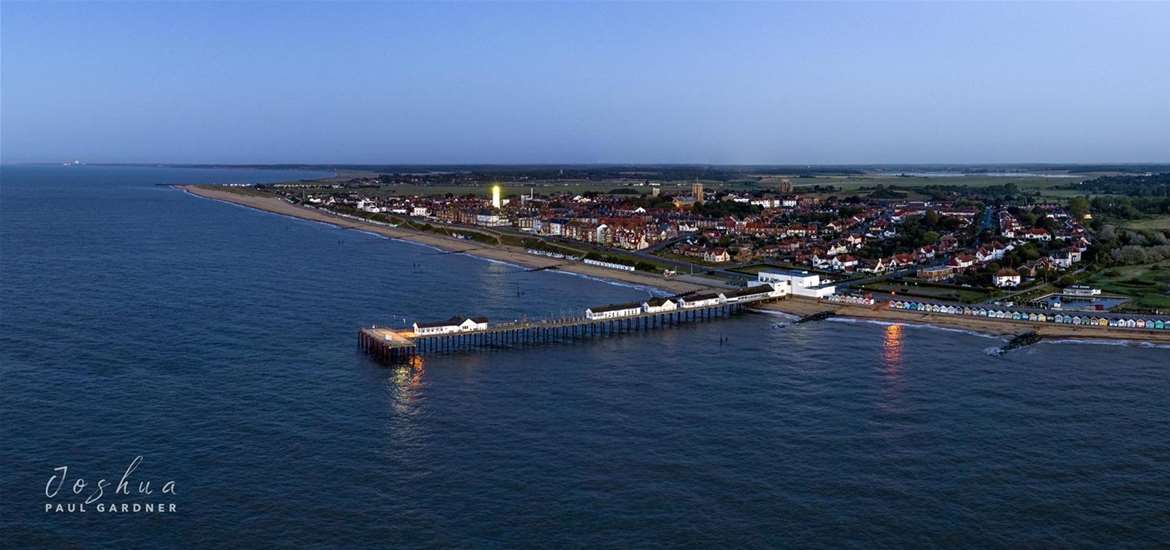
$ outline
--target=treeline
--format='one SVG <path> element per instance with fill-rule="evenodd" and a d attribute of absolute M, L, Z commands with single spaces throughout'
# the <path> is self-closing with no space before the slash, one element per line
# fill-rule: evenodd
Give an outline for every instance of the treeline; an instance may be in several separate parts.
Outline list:
<path fill-rule="evenodd" d="M 377 180 L 381 183 L 462 184 L 507 181 L 511 182 L 567 180 L 608 181 L 628 180 L 633 181 L 717 181 L 721 182 L 740 181 L 752 181 L 777 174 L 788 174 L 797 177 L 810 177 L 836 175 L 863 175 L 863 170 L 844 167 L 725 166 L 689 165 L 590 165 L 442 166 L 355 166 L 343 167 L 378 172 Z"/>
<path fill-rule="evenodd" d="M 1067 189 L 1074 189 L 1085 193 L 1119 195 L 1134 197 L 1170 197 L 1170 173 L 1160 173 L 1151 175 L 1133 175 L 1103 176 L 1077 184 L 1070 184 L 1063 187 Z"/>
<path fill-rule="evenodd" d="M 1096 232 L 1093 246 L 1087 252 L 1088 260 L 1107 265 L 1133 265 L 1151 263 L 1170 259 L 1170 236 L 1165 232 L 1157 230 L 1139 231 L 1121 228 L 1107 224 Z"/>
<path fill-rule="evenodd" d="M 1101 218 L 1114 218 L 1122 220 L 1131 220 L 1149 216 L 1165 215 L 1170 214 L 1170 197 L 1138 197 L 1116 196 L 1104 196 L 1091 199 L 1089 203 L 1092 212 L 1099 225 Z"/>
<path fill-rule="evenodd" d="M 955 232 L 963 226 L 963 222 L 958 218 L 942 215 L 933 210 L 928 210 L 925 215 L 907 217 L 900 225 L 895 238 L 896 251 L 911 251 L 918 247 L 937 243 L 943 233 Z"/>
<path fill-rule="evenodd" d="M 1135 173 L 1140 174 L 1145 173 L 1166 171 L 1170 166 L 1163 164 L 1125 164 L 1117 165 L 1102 164 L 1098 165 L 1073 165 L 1066 170 L 1070 173 L 1118 172 L 1123 173 Z"/>

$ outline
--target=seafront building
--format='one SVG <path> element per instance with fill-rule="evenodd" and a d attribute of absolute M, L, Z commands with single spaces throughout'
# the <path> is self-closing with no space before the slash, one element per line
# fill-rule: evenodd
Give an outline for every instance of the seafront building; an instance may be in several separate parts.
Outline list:
<path fill-rule="evenodd" d="M 829 281 L 822 281 L 820 275 L 806 271 L 783 270 L 779 271 L 762 271 L 757 274 L 757 280 L 753 284 L 782 284 L 787 286 L 792 295 L 804 297 L 821 299 L 835 294 L 837 288 Z"/>
<path fill-rule="evenodd" d="M 412 327 L 415 335 L 427 335 L 446 334 L 475 331 L 478 330 L 486 330 L 488 325 L 488 319 L 484 317 L 464 317 L 456 316 L 444 321 L 424 323 L 414 323 Z"/>

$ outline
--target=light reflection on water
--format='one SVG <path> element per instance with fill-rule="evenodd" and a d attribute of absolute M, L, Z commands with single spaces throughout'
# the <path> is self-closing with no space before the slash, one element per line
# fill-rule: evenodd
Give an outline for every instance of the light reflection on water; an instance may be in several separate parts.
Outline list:
<path fill-rule="evenodd" d="M 903 326 L 899 324 L 893 324 L 886 327 L 884 332 L 882 354 L 886 374 L 891 377 L 896 377 L 898 374 L 902 365 Z"/>

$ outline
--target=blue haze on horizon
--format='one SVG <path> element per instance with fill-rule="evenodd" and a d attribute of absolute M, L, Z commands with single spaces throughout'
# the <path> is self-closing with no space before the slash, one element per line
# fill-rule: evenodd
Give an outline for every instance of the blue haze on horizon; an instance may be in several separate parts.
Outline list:
<path fill-rule="evenodd" d="M 1165 162 L 1170 155 L 1170 3 L 1128 4 L 560 4 L 81 3 L 45 4 L 3 2 L 0 13 L 0 161 L 14 162 L 348 163 L 886 163 Z"/>

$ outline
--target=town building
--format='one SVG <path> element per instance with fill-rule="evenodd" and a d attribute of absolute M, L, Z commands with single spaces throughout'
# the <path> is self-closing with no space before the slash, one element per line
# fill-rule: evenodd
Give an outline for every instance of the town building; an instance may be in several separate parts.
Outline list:
<path fill-rule="evenodd" d="M 996 287 L 1004 288 L 1007 287 L 1017 287 L 1021 282 L 1021 278 L 1019 273 L 1009 268 L 1002 268 L 993 275 L 993 282 Z"/>

